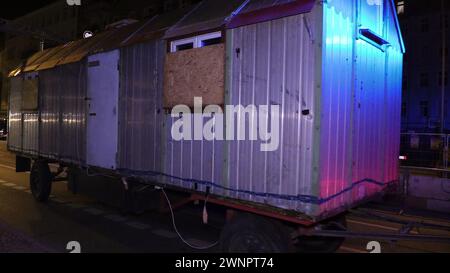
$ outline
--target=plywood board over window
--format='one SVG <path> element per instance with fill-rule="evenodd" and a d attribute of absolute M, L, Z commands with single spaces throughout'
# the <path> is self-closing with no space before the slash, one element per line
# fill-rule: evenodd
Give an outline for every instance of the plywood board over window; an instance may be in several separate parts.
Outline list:
<path fill-rule="evenodd" d="M 225 59 L 225 49 L 224 44 L 219 44 L 200 48 L 197 48 L 170 53 L 167 56 L 165 67 L 164 96 L 164 108 L 172 108 L 177 105 L 186 105 L 192 107 L 194 106 L 194 97 L 202 97 L 203 101 L 203 105 L 224 105 L 224 81 Z"/>

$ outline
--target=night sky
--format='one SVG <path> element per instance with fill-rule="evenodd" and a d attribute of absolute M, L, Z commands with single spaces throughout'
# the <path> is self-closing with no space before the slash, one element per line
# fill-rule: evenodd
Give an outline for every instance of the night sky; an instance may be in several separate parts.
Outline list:
<path fill-rule="evenodd" d="M 12 1 L 3 1 L 1 4 L 0 13 L 0 17 L 6 19 L 10 20 L 19 17 L 56 1 L 66 1 L 64 0 L 31 0 L 33 1 L 27 0 L 14 0 Z"/>

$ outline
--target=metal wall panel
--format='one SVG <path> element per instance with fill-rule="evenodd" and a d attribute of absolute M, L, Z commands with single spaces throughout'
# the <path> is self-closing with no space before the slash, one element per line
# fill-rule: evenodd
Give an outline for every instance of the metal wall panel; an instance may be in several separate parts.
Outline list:
<path fill-rule="evenodd" d="M 398 180 L 398 164 L 400 133 L 400 123 L 402 54 L 397 35 L 394 40 L 392 33 L 396 32 L 394 24 L 387 24 L 383 36 L 393 40 L 392 46 L 383 51 L 379 48 L 361 39 L 356 40 L 357 26 L 355 18 L 348 14 L 354 14 L 357 2 L 343 1 L 335 1 L 324 5 L 324 37 L 325 49 L 323 55 L 323 81 L 322 104 L 321 143 L 320 152 L 321 156 L 320 177 L 322 206 L 321 214 L 331 213 L 344 209 L 378 193 L 389 183 Z M 394 17 L 386 18 L 392 21 Z"/>
<path fill-rule="evenodd" d="M 119 168 L 140 171 L 162 171 L 162 142 L 164 114 L 162 107 L 162 99 L 164 59 L 166 52 L 165 42 L 161 41 L 153 41 L 124 48 L 121 50 L 120 73 L 119 118 Z"/>
<path fill-rule="evenodd" d="M 68 162 L 79 164 L 84 164 L 86 161 L 86 110 L 87 104 L 85 99 L 86 97 L 86 64 L 83 60 L 83 62 L 60 66 L 57 68 L 63 80 L 61 82 L 58 90 L 60 95 L 59 101 L 61 106 L 60 121 L 60 158 Z"/>
<path fill-rule="evenodd" d="M 39 101 L 41 117 L 40 129 L 40 154 L 45 157 L 59 159 L 60 143 L 60 101 L 60 86 L 59 82 L 60 78 L 59 67 L 51 70 L 47 70 L 39 72 Z"/>
<path fill-rule="evenodd" d="M 322 108 L 320 160 L 320 183 L 321 187 L 320 198 L 326 198 L 340 193 L 351 186 L 352 138 L 353 116 L 352 112 L 354 107 L 353 94 L 354 73 L 353 56 L 355 25 L 352 15 L 353 1 L 334 1 L 332 5 L 324 5 L 324 48 L 323 55 Z M 344 193 L 323 204 L 321 208 L 325 211 L 330 211 L 337 208 L 350 199 L 350 193 Z"/>
<path fill-rule="evenodd" d="M 171 133 L 172 125 L 178 119 L 166 114 L 165 123 L 165 133 L 166 141 L 164 145 L 165 154 L 164 167 L 164 173 L 168 175 L 163 182 L 189 189 L 195 189 L 201 191 L 206 191 L 208 186 L 203 183 L 196 183 L 196 181 L 209 183 L 213 183 L 217 185 L 226 186 L 223 179 L 224 155 L 225 141 L 190 140 L 176 141 L 172 139 Z M 212 193 L 219 195 L 226 195 L 222 189 L 214 187 L 210 189 Z M 191 131 L 194 131 L 194 124 L 192 123 Z M 194 120 L 194 114 L 191 114 L 191 119 Z M 207 119 L 203 120 L 206 124 Z"/>
<path fill-rule="evenodd" d="M 49 70 L 40 71 L 40 88 L 39 92 L 41 121 L 39 130 L 40 154 L 45 157 L 53 158 L 75 163 L 85 163 L 85 144 L 86 136 L 85 132 L 86 102 L 86 66 L 84 62 L 61 66 Z"/>
<path fill-rule="evenodd" d="M 282 111 L 280 121 L 281 126 L 280 145 L 278 150 L 273 152 L 260 152 L 260 142 L 246 141 L 234 141 L 229 143 L 228 175 L 231 188 L 253 192 L 281 195 L 299 196 L 303 195 L 312 196 L 316 195 L 313 184 L 313 146 L 315 102 L 315 63 L 316 59 L 314 38 L 316 22 L 311 14 L 288 17 L 273 21 L 238 28 L 229 31 L 229 36 L 232 41 L 231 55 L 232 62 L 230 100 L 231 105 L 279 105 Z M 232 194 L 233 197 L 269 204 L 279 207 L 311 213 L 315 207 L 311 204 L 268 197 L 260 197 L 250 194 Z M 303 115 L 303 111 L 309 110 L 310 115 Z M 240 50 L 240 54 L 234 53 Z"/>
<path fill-rule="evenodd" d="M 21 77 L 15 77 L 10 79 L 11 83 L 10 97 L 9 116 L 8 144 L 8 148 L 11 150 L 20 152 L 22 149 L 22 115 L 21 111 L 22 95 L 21 97 L 23 78 Z"/>
<path fill-rule="evenodd" d="M 23 116 L 23 152 L 27 154 L 33 155 L 37 155 L 39 150 L 39 113 L 24 113 Z"/>

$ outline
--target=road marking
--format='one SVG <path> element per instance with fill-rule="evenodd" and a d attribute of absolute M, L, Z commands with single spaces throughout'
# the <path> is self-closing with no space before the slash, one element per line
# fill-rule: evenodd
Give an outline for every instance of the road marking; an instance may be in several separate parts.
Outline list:
<path fill-rule="evenodd" d="M 112 215 L 108 215 L 104 216 L 104 218 L 110 220 L 114 222 L 123 222 L 127 220 L 128 219 L 119 215 L 114 215 L 114 214 Z"/>
<path fill-rule="evenodd" d="M 355 253 L 359 253 L 366 254 L 369 252 L 365 251 L 364 251 L 357 249 L 349 247 L 348 247 L 343 246 L 339 249 L 347 252 Z"/>
<path fill-rule="evenodd" d="M 18 186 L 16 184 L 12 183 L 8 183 L 4 184 L 4 186 L 11 187 L 12 188 Z"/>
<path fill-rule="evenodd" d="M 167 230 L 160 229 L 152 231 L 153 234 L 158 236 L 166 238 L 171 239 L 177 238 L 179 236 L 175 233 Z"/>
<path fill-rule="evenodd" d="M 0 184 L 5 183 L 7 182 L 5 181 L 0 179 Z"/>
<path fill-rule="evenodd" d="M 28 188 L 21 186 L 17 186 L 13 188 L 20 191 L 24 191 Z"/>
<path fill-rule="evenodd" d="M 150 228 L 150 226 L 139 222 L 128 222 L 125 224 L 136 229 L 145 230 Z"/>
<path fill-rule="evenodd" d="M 15 167 L 7 166 L 9 165 L 0 164 L 0 167 L 5 168 L 7 169 L 16 171 L 16 168 Z"/>
<path fill-rule="evenodd" d="M 98 216 L 104 214 L 106 213 L 102 210 L 94 208 L 88 208 L 84 210 L 86 212 L 95 216 Z"/>

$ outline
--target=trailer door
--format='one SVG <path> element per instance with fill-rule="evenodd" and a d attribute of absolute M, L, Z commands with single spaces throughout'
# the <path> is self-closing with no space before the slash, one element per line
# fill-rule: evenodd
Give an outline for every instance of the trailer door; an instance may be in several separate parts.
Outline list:
<path fill-rule="evenodd" d="M 87 100 L 88 106 L 87 131 L 87 165 L 92 166 L 108 169 L 116 169 L 117 162 L 118 138 L 118 103 L 119 81 L 119 72 L 118 68 L 119 56 L 119 50 L 93 55 L 88 58 L 88 88 L 87 92 L 88 96 Z"/>

